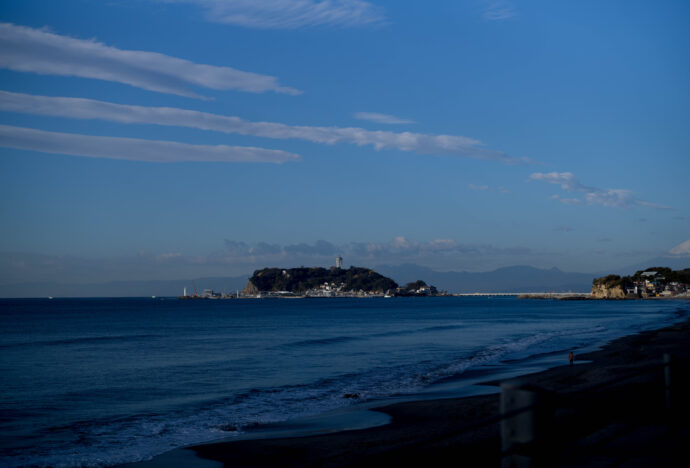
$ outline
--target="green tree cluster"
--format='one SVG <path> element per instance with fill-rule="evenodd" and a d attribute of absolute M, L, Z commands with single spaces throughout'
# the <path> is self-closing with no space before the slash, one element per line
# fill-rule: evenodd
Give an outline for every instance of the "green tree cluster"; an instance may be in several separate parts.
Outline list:
<path fill-rule="evenodd" d="M 622 277 L 618 275 L 612 274 L 604 277 L 598 278 L 593 279 L 593 285 L 598 286 L 603 286 L 607 288 L 612 288 L 618 286 L 623 286 L 626 279 L 629 279 L 629 277 Z"/>
<path fill-rule="evenodd" d="M 416 280 L 418 281 L 408 283 L 399 290 L 395 295 L 402 296 L 408 296 L 431 295 L 437 295 L 439 290 L 434 286 L 428 286 L 425 282 L 421 280 Z M 423 288 L 428 288 L 428 291 L 421 293 L 417 293 L 418 289 L 419 290 Z"/>
<path fill-rule="evenodd" d="M 307 290 L 318 288 L 325 283 L 337 286 L 343 284 L 342 291 L 349 291 L 384 292 L 388 290 L 393 290 L 398 287 L 396 282 L 370 269 L 352 266 L 348 269 L 310 267 L 304 267 L 287 269 L 275 268 L 266 268 L 255 271 L 249 281 L 260 291 L 290 291 L 296 293 L 303 293 Z"/>
<path fill-rule="evenodd" d="M 623 286 L 637 282 L 647 278 L 643 273 L 652 272 L 656 272 L 656 275 L 650 279 L 663 278 L 666 283 L 674 282 L 690 284 L 690 268 L 675 271 L 667 267 L 653 267 L 643 270 L 638 270 L 634 275 L 630 276 L 609 275 L 604 277 L 593 279 L 593 285 L 603 285 L 609 288 L 619 286 Z"/>
<path fill-rule="evenodd" d="M 422 288 L 428 286 L 425 282 L 421 280 L 416 280 L 418 281 L 407 283 L 403 288 L 403 290 L 408 291 L 415 291 Z"/>
<path fill-rule="evenodd" d="M 690 284 L 690 267 L 682 270 L 673 270 L 667 267 L 652 267 L 644 270 L 637 271 L 632 277 L 633 280 L 639 280 L 644 277 L 641 275 L 646 272 L 655 271 L 658 277 L 663 277 L 666 282 L 677 282 L 686 284 Z"/>

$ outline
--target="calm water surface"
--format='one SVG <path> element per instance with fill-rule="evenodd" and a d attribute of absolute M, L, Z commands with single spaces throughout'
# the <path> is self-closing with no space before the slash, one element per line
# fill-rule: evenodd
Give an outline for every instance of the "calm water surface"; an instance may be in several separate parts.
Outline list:
<path fill-rule="evenodd" d="M 461 379 L 470 371 L 483 370 L 489 374 L 552 353 L 604 343 L 613 338 L 672 323 L 687 314 L 686 301 L 566 301 L 455 297 L 443 298 L 180 301 L 173 299 L 100 299 L 0 300 L 0 465 L 9 466 L 103 466 L 144 459 L 176 447 L 240 434 L 266 424 L 316 414 L 366 401 L 379 400 L 427 391 L 438 382 Z M 359 399 L 343 398 L 345 394 L 357 394 Z"/>

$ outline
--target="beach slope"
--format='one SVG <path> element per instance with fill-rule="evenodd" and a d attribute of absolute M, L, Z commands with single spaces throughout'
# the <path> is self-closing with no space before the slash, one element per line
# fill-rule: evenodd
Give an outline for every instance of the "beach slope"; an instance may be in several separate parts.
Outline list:
<path fill-rule="evenodd" d="M 511 456 L 515 462 L 526 459 L 540 465 L 555 466 L 676 466 L 681 447 L 690 441 L 689 405 L 685 396 L 690 388 L 690 320 L 673 326 L 617 339 L 598 351 L 576 357 L 575 365 L 559 367 L 519 378 L 519 385 L 536 390 L 548 404 L 547 428 L 536 442 L 522 445 L 507 455 L 501 451 L 500 394 L 464 398 L 400 403 L 377 409 L 392 416 L 391 424 L 368 429 L 305 437 L 253 440 L 207 444 L 191 447 L 199 457 L 233 467 L 326 467 L 415 465 L 440 466 L 471 461 L 471 466 L 496 466 Z M 671 356 L 671 366 L 664 366 L 664 354 Z M 673 384 L 667 389 L 668 376 Z"/>

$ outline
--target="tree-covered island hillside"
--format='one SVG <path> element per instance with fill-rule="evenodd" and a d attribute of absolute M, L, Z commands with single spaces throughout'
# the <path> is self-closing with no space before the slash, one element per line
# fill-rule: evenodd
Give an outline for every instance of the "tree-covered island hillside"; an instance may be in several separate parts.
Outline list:
<path fill-rule="evenodd" d="M 300 296 L 316 297 L 389 296 L 424 296 L 439 295 L 438 290 L 422 281 L 413 282 L 401 287 L 393 280 L 378 273 L 371 269 L 353 266 L 348 269 L 337 268 L 305 267 L 287 269 L 277 268 L 265 268 L 254 272 L 241 294 L 246 297 L 267 296 L 281 297 Z"/>
<path fill-rule="evenodd" d="M 247 295 L 284 292 L 300 295 L 338 295 L 335 293 L 351 293 L 384 294 L 388 292 L 394 292 L 398 286 L 396 282 L 370 269 L 352 266 L 348 269 L 337 268 L 305 267 L 287 269 L 275 268 L 266 268 L 255 271 L 249 280 L 243 294 Z"/>
<path fill-rule="evenodd" d="M 637 298 L 688 296 L 690 281 L 690 269 L 675 270 L 665 267 L 652 267 L 645 270 L 640 270 L 631 276 L 610 275 L 594 279 L 591 294 L 592 298 L 607 299 L 614 299 Z"/>

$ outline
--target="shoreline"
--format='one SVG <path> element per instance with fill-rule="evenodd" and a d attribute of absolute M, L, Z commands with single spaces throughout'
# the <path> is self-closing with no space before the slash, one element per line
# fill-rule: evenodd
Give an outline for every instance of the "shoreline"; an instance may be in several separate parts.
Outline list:
<path fill-rule="evenodd" d="M 674 451 L 690 440 L 690 424 L 681 425 L 670 437 L 664 408 L 663 353 L 673 355 L 673 395 L 690 390 L 690 318 L 667 327 L 626 336 L 611 341 L 599 350 L 576 356 L 575 366 L 566 365 L 502 381 L 535 387 L 565 402 L 554 412 L 556 433 L 569 435 L 541 452 L 576 460 L 566 466 L 584 466 L 601 456 L 613 460 L 641 460 L 652 463 L 671 463 Z M 486 395 L 420 400 L 384 405 L 371 409 L 390 416 L 390 423 L 373 427 L 314 435 L 210 442 L 167 452 L 149 461 L 123 465 L 139 468 L 153 468 L 165 466 L 197 466 L 201 468 L 225 466 L 242 467 L 379 466 L 384 463 L 441 465 L 446 459 L 477 459 L 473 466 L 496 466 L 502 459 L 499 416 L 500 394 L 494 393 Z M 673 399 L 673 413 L 683 422 L 690 413 L 690 405 L 679 398 Z M 502 382 L 490 381 L 483 384 L 498 386 Z M 631 373 L 633 377 L 616 381 Z"/>

